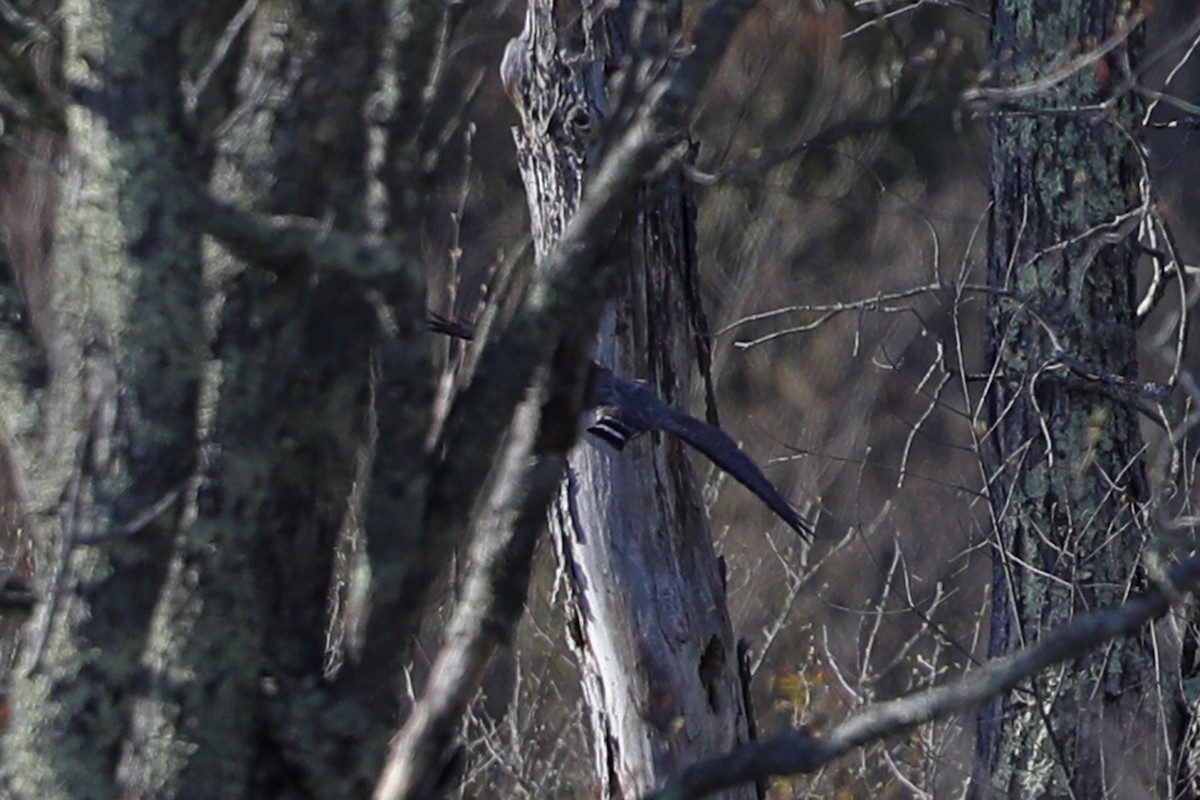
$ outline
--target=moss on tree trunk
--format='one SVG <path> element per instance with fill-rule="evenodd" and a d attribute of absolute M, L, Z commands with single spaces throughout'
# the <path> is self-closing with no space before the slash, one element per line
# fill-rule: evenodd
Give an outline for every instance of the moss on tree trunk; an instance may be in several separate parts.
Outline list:
<path fill-rule="evenodd" d="M 1131 95 L 1113 96 L 1128 69 L 1138 61 L 1139 32 L 1103 55 L 1093 51 L 1130 24 L 1118 2 L 1069 2 L 1051 6 L 1026 0 L 996 0 L 993 13 L 992 58 L 996 91 L 989 96 L 992 200 L 989 281 L 994 288 L 989 311 L 988 357 L 995 374 L 989 385 L 992 509 L 998 532 L 994 561 L 990 655 L 1002 655 L 1034 640 L 1075 613 L 1119 603 L 1138 580 L 1135 569 L 1144 539 L 1137 515 L 1146 495 L 1136 411 L 1108 389 L 1138 374 L 1134 319 L 1136 213 L 1140 207 L 1139 110 Z M 1155 670 L 1146 639 L 1133 637 L 1067 666 L 1036 676 L 1029 685 L 989 705 L 981 716 L 976 796 L 1053 797 L 1145 796 L 1155 786 L 1126 768 L 1133 758 L 1159 779 L 1166 774 L 1155 736 Z"/>

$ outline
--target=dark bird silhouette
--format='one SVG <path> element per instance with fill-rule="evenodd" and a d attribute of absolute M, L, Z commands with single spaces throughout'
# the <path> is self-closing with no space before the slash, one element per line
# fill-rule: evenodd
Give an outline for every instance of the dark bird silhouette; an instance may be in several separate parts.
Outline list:
<path fill-rule="evenodd" d="M 731 437 L 718 427 L 665 404 L 649 384 L 619 377 L 606 367 L 593 363 L 591 379 L 592 390 L 591 405 L 597 409 L 597 420 L 587 429 L 589 433 L 620 450 L 631 440 L 643 432 L 655 430 L 675 436 L 698 451 L 757 496 L 767 507 L 803 538 L 811 540 L 811 530 L 808 525 Z M 429 312 L 428 323 L 432 331 L 469 340 L 474 338 L 474 326 Z"/>

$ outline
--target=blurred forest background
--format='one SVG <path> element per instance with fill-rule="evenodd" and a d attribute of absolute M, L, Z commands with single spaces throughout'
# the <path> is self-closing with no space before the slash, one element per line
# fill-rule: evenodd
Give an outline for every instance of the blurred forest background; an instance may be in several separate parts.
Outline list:
<path fill-rule="evenodd" d="M 929 686 L 984 658 L 990 523 L 971 427 L 980 417 L 974 376 L 982 371 L 983 296 L 969 289 L 982 281 L 987 195 L 984 118 L 963 96 L 985 79 L 989 6 L 980 0 L 845 2 L 770 0 L 751 13 L 703 102 L 695 132 L 700 267 L 714 343 L 714 368 L 722 425 L 817 526 L 816 544 L 806 547 L 750 495 L 698 460 L 728 578 L 735 634 L 748 641 L 760 735 L 791 725 L 832 723 L 864 704 Z M 472 94 L 446 100 L 444 146 L 430 157 L 425 249 L 434 311 L 463 318 L 476 317 L 494 275 L 513 259 L 528 258 L 527 212 L 512 153 L 510 126 L 516 121 L 495 70 L 506 42 L 520 27 L 520 2 L 467 4 L 449 67 Z M 562 627 L 552 552 L 545 546 L 519 644 L 496 663 L 468 728 L 471 756 L 463 796 L 589 796 L 587 725 Z M 1200 59 L 1191 59 L 1200 26 L 1193 1 L 1156 2 L 1149 18 L 1146 82 L 1185 102 L 1156 104 L 1147 135 L 1159 195 L 1187 264 L 1196 261 L 1200 148 Z M 823 775 L 776 783 L 772 797 L 947 797 L 963 791 L 973 753 L 974 719 L 962 718 L 925 727 L 906 741 L 875 748 Z M 1178 303 L 1143 326 L 1142 379 L 1163 378 L 1174 351 L 1158 332 L 1173 330 Z M 458 346 L 446 342 L 445 365 L 452 370 Z M 1152 450 L 1162 431 L 1145 426 Z"/>

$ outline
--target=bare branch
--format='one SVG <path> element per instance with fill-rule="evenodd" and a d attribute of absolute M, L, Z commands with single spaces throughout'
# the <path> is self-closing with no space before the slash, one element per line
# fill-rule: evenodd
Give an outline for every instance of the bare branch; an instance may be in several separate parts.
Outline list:
<path fill-rule="evenodd" d="M 190 116 L 195 114 L 199 104 L 200 97 L 208 88 L 216 72 L 229 56 L 233 45 L 239 35 L 258 9 L 260 0 L 246 0 L 229 22 L 214 46 L 208 60 L 193 79 L 183 78 L 184 109 Z"/>
<path fill-rule="evenodd" d="M 282 270 L 305 266 L 318 270 L 337 272 L 358 280 L 370 282 L 399 276 L 406 280 L 411 290 L 418 296 L 424 293 L 424 281 L 419 269 L 408 261 L 403 250 L 390 241 L 374 236 L 348 233 L 335 228 L 332 221 L 292 215 L 267 215 L 245 210 L 209 197 L 201 196 L 197 212 L 203 229 L 223 243 L 232 252 L 250 263 Z"/>
<path fill-rule="evenodd" d="M 1044 75 L 1033 81 L 1008 87 L 979 87 L 964 92 L 961 99 L 963 103 L 968 105 L 981 102 L 992 103 L 1009 103 L 1031 97 L 1043 96 L 1080 73 L 1090 68 L 1098 61 L 1121 46 L 1142 24 L 1145 15 L 1136 13 L 1129 17 L 1114 34 L 1091 50 L 1067 61 L 1056 69 L 1046 70 Z"/>
<path fill-rule="evenodd" d="M 953 292 L 956 296 L 967 292 L 1011 296 L 1009 291 L 988 286 L 969 284 L 957 285 L 951 282 L 936 282 L 852 301 L 824 304 L 794 305 L 748 315 L 729 324 L 717 331 L 715 335 L 721 335 L 743 325 L 793 313 L 816 313 L 821 315 L 815 320 L 802 325 L 774 331 L 754 339 L 738 341 L 734 346 L 744 349 L 760 345 L 791 334 L 808 332 L 818 328 L 841 314 L 854 311 L 894 312 L 907 309 L 907 306 L 896 307 L 890 304 L 898 301 L 939 292 Z"/>
<path fill-rule="evenodd" d="M 806 730 L 795 730 L 778 737 L 740 747 L 723 756 L 694 765 L 644 800 L 679 800 L 704 797 L 739 784 L 768 777 L 814 772 L 858 747 L 900 734 L 926 722 L 970 709 L 1021 684 L 1024 680 L 1055 664 L 1073 659 L 1115 638 L 1129 634 L 1166 613 L 1172 604 L 1200 585 L 1200 556 L 1193 556 L 1171 567 L 1163 584 L 1136 599 L 1108 609 L 1078 616 L 1014 655 L 994 660 L 962 679 L 909 696 L 869 706 L 820 738 Z"/>
<path fill-rule="evenodd" d="M 425 797 L 442 778 L 462 716 L 478 687 L 496 646 L 510 640 L 524 605 L 535 542 L 545 525 L 545 510 L 561 482 L 567 450 L 535 453 L 545 425 L 562 427 L 562 421 L 543 417 L 539 422 L 539 391 L 521 405 L 506 452 L 503 476 L 481 518 L 471 552 L 471 570 L 442 647 L 434 663 L 429 683 L 391 748 L 388 762 L 374 794 L 375 800 L 396 800 Z M 532 454 L 535 462 L 528 466 Z"/>

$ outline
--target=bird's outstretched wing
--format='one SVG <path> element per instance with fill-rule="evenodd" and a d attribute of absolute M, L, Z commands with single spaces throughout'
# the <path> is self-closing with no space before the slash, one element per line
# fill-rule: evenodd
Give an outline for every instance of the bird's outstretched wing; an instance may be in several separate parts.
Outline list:
<path fill-rule="evenodd" d="M 621 378 L 605 368 L 597 366 L 595 370 L 595 401 L 602 409 L 597 421 L 587 430 L 620 449 L 630 439 L 645 430 L 659 430 L 677 437 L 703 454 L 716 465 L 752 492 L 773 512 L 803 538 L 811 540 L 811 528 L 765 476 L 754 461 L 721 428 L 670 407 L 646 384 Z"/>
<path fill-rule="evenodd" d="M 474 325 L 451 319 L 432 311 L 427 311 L 427 324 L 430 331 L 466 340 L 473 340 L 476 329 Z"/>
<path fill-rule="evenodd" d="M 756 465 L 722 429 L 677 410 L 666 404 L 648 384 L 618 377 L 611 370 L 593 363 L 592 376 L 592 404 L 600 409 L 597 419 L 588 429 L 589 433 L 607 442 L 620 451 L 630 439 L 647 430 L 659 430 L 677 437 L 703 454 L 724 471 L 756 495 L 765 505 L 804 539 L 811 540 L 812 530 Z M 432 331 L 468 340 L 474 338 L 475 326 L 428 312 L 428 325 Z"/>

